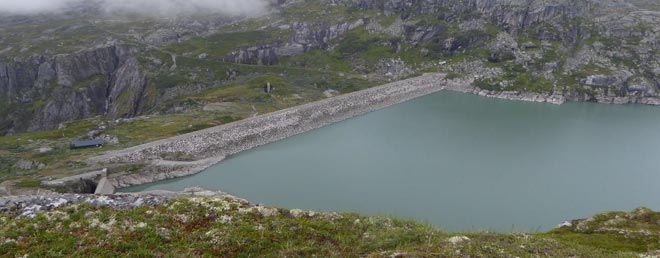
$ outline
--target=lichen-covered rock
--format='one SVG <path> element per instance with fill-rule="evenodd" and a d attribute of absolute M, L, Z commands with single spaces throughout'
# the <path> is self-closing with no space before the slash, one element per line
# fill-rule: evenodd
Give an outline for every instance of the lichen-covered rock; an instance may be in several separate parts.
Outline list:
<path fill-rule="evenodd" d="M 24 170 L 41 169 L 45 167 L 46 166 L 42 163 L 36 162 L 37 161 L 25 160 L 20 160 L 14 165 L 17 169 Z"/>
<path fill-rule="evenodd" d="M 585 233 L 610 233 L 622 235 L 626 237 L 655 236 L 660 236 L 660 214 L 642 206 L 630 212 L 609 212 L 598 214 L 588 218 L 579 220 L 575 220 L 570 223 L 573 225 L 566 227 L 576 232 Z"/>
<path fill-rule="evenodd" d="M 356 21 L 330 25 L 323 23 L 295 22 L 290 26 L 285 25 L 294 31 L 287 41 L 275 41 L 268 44 L 263 44 L 246 47 L 241 47 L 224 57 L 222 61 L 234 63 L 260 65 L 274 65 L 278 63 L 280 58 L 302 54 L 307 51 L 312 49 L 325 48 L 331 40 L 335 39 L 351 30 L 364 25 L 364 19 L 357 19 Z"/>
<path fill-rule="evenodd" d="M 376 65 L 377 67 L 376 69 L 378 73 L 392 79 L 399 79 L 411 75 L 413 71 L 403 60 L 399 59 L 381 59 L 379 63 Z"/>
<path fill-rule="evenodd" d="M 40 196 L 36 195 L 30 196 L 6 197 L 0 198 L 0 213 L 13 214 L 18 217 L 33 217 L 40 213 L 49 211 L 65 205 L 82 204 L 87 204 L 99 207 L 103 206 L 115 209 L 126 209 L 144 206 L 148 206 L 152 207 L 167 203 L 173 198 L 169 196 L 145 195 L 125 195 L 105 196 L 91 195 L 69 194 L 56 194 L 54 195 L 48 195 Z"/>

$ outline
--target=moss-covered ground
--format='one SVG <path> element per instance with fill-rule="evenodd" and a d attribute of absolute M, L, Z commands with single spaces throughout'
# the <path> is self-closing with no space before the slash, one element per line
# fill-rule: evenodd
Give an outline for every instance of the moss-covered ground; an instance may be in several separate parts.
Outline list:
<path fill-rule="evenodd" d="M 490 233 L 486 232 L 456 233 L 443 232 L 433 227 L 414 222 L 384 217 L 368 217 L 352 214 L 323 213 L 249 206 L 233 199 L 194 198 L 180 199 L 155 208 L 139 208 L 120 211 L 83 205 L 70 205 L 30 218 L 14 218 L 15 214 L 0 214 L 0 257 L 639 257 L 643 254 L 653 257 L 659 247 L 660 214 L 646 209 L 639 209 L 632 212 L 605 213 L 567 227 L 544 233 Z M 585 230 L 584 223 L 589 224 L 590 230 Z"/>

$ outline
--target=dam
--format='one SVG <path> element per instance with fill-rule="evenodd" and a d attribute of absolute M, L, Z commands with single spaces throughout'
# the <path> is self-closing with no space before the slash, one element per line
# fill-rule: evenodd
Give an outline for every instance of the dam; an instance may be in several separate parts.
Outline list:
<path fill-rule="evenodd" d="M 612 105 L 570 102 L 562 105 L 509 101 L 452 92 L 438 92 L 397 105 L 258 147 L 236 154 L 196 175 L 127 188 L 121 191 L 178 190 L 195 186 L 224 191 L 257 203 L 281 207 L 328 211 L 355 212 L 367 215 L 383 215 L 426 222 L 450 231 L 540 231 L 549 229 L 566 220 L 581 218 L 606 210 L 629 210 L 641 206 L 659 209 L 660 179 L 658 156 L 660 152 L 660 113 L 656 107 L 636 105 Z"/>

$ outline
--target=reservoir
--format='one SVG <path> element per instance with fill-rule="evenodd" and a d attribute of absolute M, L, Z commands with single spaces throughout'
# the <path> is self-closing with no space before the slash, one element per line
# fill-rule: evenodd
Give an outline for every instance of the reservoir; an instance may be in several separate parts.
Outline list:
<path fill-rule="evenodd" d="M 448 231 L 546 231 L 566 220 L 582 218 L 604 211 L 633 209 L 642 206 L 660 210 L 660 108 L 640 105 L 611 105 L 570 102 L 560 106 L 485 98 L 461 93 L 439 92 L 362 116 L 240 153 L 194 176 L 127 188 L 122 191 L 165 190 L 180 190 L 195 186 L 222 191 L 268 206 L 391 216 L 428 223 Z"/>

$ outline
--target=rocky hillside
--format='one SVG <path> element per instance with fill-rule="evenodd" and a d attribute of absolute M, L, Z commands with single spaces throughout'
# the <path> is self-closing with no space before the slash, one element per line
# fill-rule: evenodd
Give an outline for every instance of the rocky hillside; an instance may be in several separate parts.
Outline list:
<path fill-rule="evenodd" d="M 0 86 L 2 92 L 5 98 L 30 105 L 27 110 L 22 108 L 14 110 L 9 106 L 7 119 L 10 124 L 5 126 L 30 131 L 50 129 L 60 122 L 86 118 L 101 114 L 105 115 L 109 118 L 115 118 L 135 115 L 139 113 L 142 105 L 147 103 L 144 95 L 146 79 L 140 72 L 138 61 L 130 49 L 118 46 L 109 46 L 84 52 L 54 56 L 33 56 L 28 59 L 5 63 L 0 63 L 0 78 L 4 79 Z M 27 121 L 20 121 L 26 118 L 32 118 Z"/>
<path fill-rule="evenodd" d="M 436 0 L 414 1 L 370 0 L 308 1 L 291 0 L 272 3 L 270 13 L 255 18 L 231 17 L 210 14 L 159 19 L 105 14 L 90 2 L 63 13 L 50 15 L 0 15 L 0 134 L 56 129 L 64 122 L 98 116 L 108 119 L 209 110 L 221 103 L 240 104 L 227 111 L 233 114 L 251 112 L 252 106 L 266 104 L 272 109 L 322 98 L 324 92 L 347 92 L 380 82 L 399 79 L 428 71 L 443 71 L 456 78 L 463 78 L 486 90 L 558 94 L 577 101 L 660 104 L 658 89 L 660 85 L 660 7 L 654 0 L 476 0 L 458 1 Z M 262 83 L 275 83 L 281 98 L 255 95 Z M 239 87 L 220 97 L 211 99 L 197 97 L 230 87 Z"/>
<path fill-rule="evenodd" d="M 600 214 L 587 219 L 564 223 L 564 227 L 545 233 L 516 233 L 504 234 L 481 232 L 461 234 L 445 232 L 413 222 L 381 217 L 366 217 L 353 214 L 328 213 L 257 206 L 224 194 L 194 189 L 179 194 L 99 196 L 87 195 L 59 195 L 0 198 L 0 257 L 16 257 L 242 257 L 246 256 L 267 257 L 658 257 L 659 213 L 642 208 L 629 212 L 615 212 Z"/>

